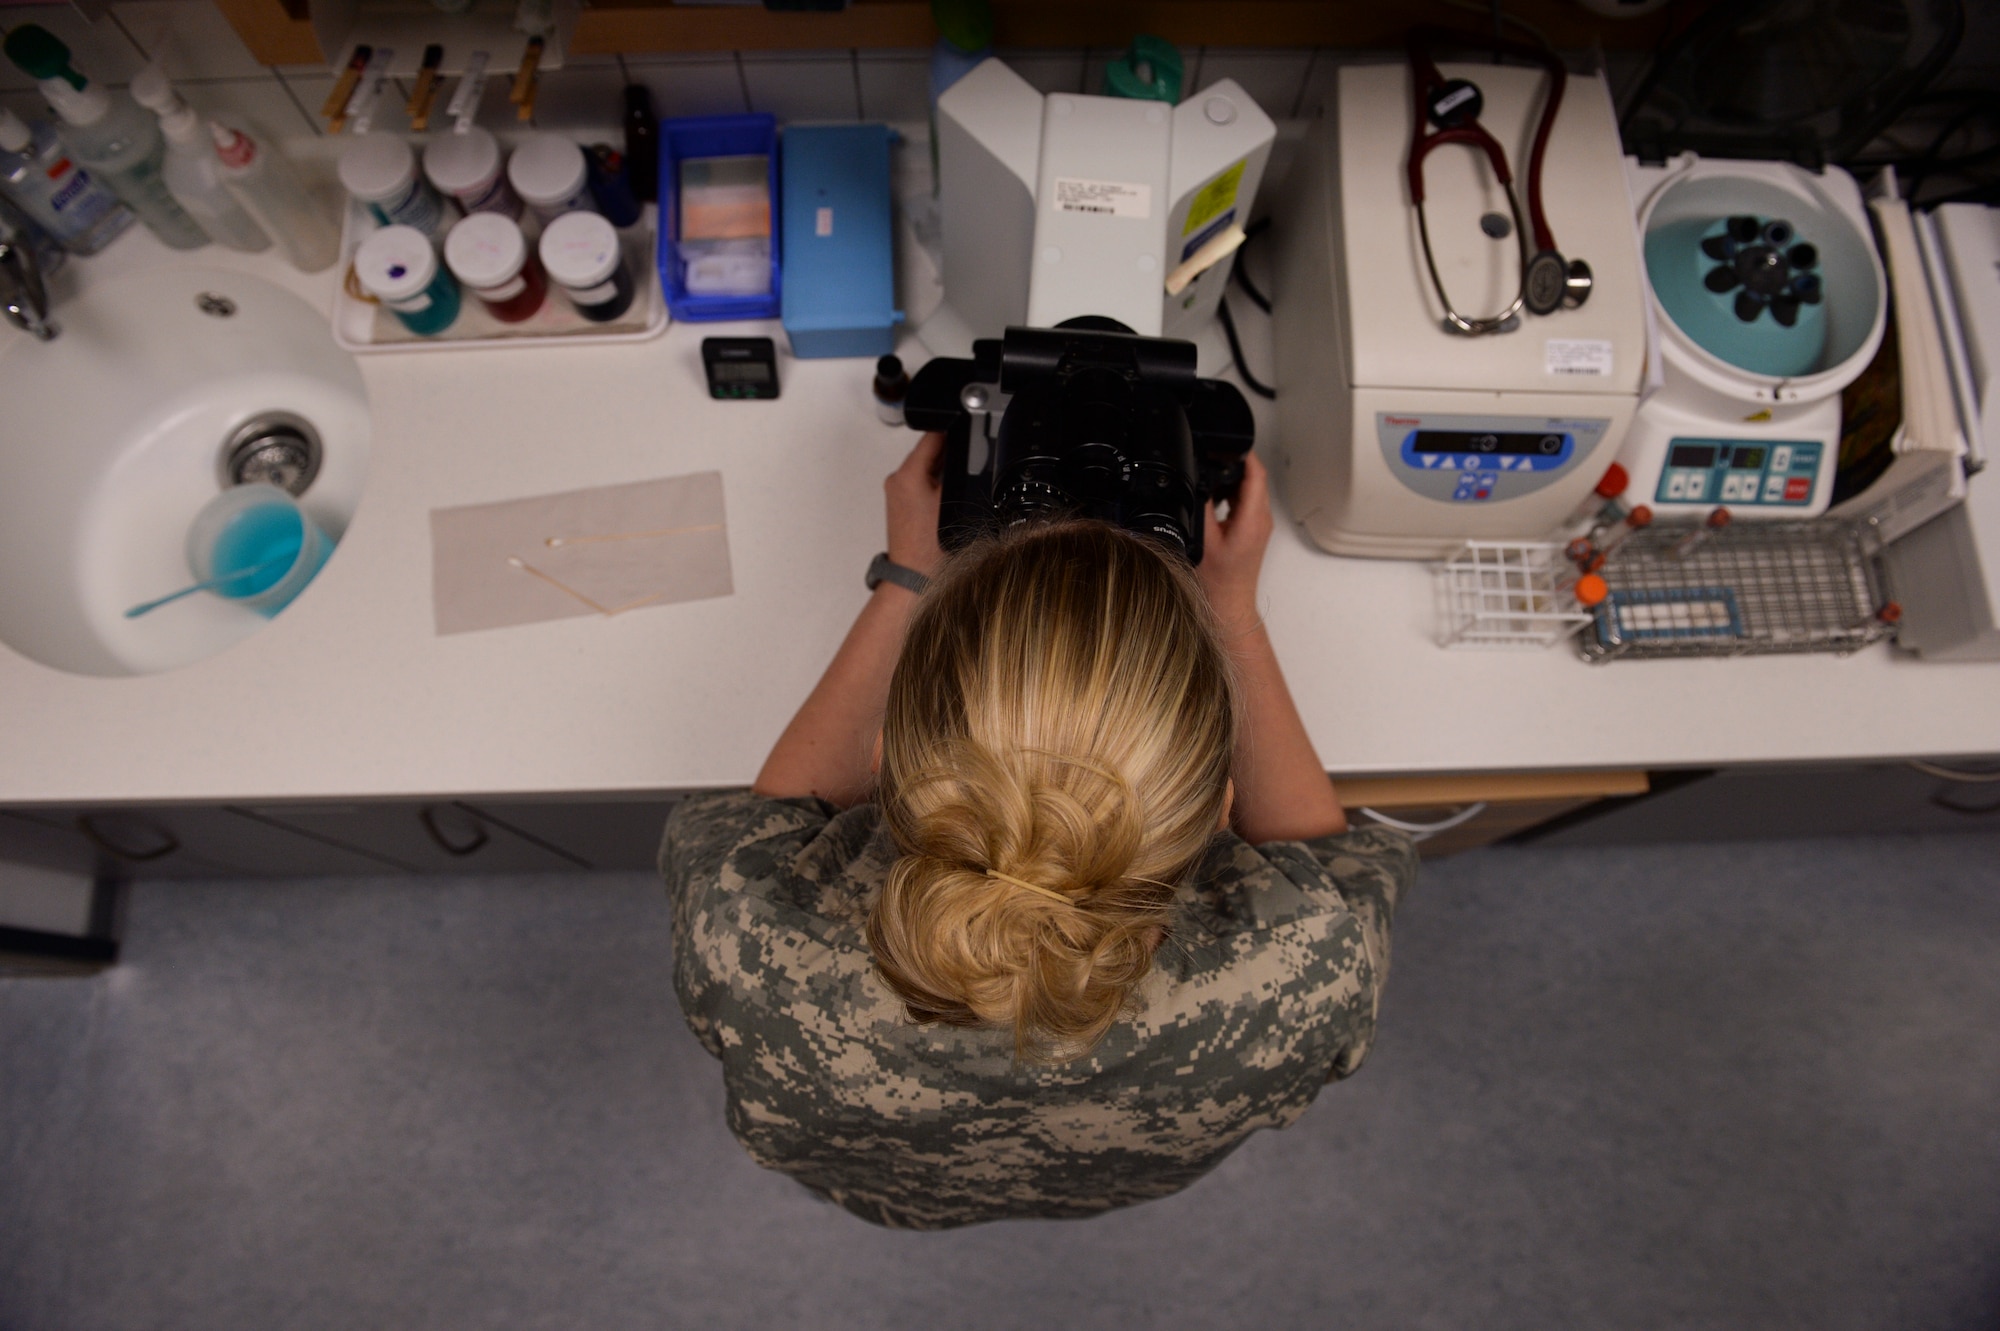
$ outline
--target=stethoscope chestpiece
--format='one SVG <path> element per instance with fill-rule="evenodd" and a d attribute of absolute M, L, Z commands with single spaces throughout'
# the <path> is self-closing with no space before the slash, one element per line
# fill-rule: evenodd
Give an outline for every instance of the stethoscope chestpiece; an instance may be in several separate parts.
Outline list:
<path fill-rule="evenodd" d="M 1548 315 L 1559 309 L 1576 309 L 1588 299 L 1594 284 L 1594 277 L 1588 264 L 1583 259 L 1567 260 L 1555 250 L 1542 250 L 1531 257 L 1523 275 L 1523 293 L 1525 309 L 1537 316 Z"/>

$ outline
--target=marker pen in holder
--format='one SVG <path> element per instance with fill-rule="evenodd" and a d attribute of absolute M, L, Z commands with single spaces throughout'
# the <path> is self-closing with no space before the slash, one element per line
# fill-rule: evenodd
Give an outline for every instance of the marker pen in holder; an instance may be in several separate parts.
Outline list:
<path fill-rule="evenodd" d="M 354 270 L 359 283 L 415 335 L 433 337 L 455 322 L 462 304 L 458 284 L 440 262 L 429 238 L 416 228 L 398 225 L 381 228 L 365 239 L 355 253 Z"/>

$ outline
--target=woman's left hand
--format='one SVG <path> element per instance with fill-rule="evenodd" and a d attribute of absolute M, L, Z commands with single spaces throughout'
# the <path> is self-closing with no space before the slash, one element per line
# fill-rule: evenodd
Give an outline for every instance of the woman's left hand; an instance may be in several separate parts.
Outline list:
<path fill-rule="evenodd" d="M 887 516 L 887 553 L 892 561 L 929 577 L 936 573 L 944 558 L 938 539 L 941 486 L 940 476 L 945 435 L 939 431 L 924 434 L 899 468 L 887 477 L 884 484 Z"/>

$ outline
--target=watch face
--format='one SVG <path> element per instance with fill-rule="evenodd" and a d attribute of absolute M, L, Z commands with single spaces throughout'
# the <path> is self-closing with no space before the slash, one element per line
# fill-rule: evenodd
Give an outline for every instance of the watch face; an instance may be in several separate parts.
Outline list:
<path fill-rule="evenodd" d="M 1530 260 L 1524 276 L 1525 305 L 1535 315 L 1545 315 L 1553 312 L 1561 305 L 1567 289 L 1568 273 L 1562 257 L 1553 251 L 1541 251 Z"/>

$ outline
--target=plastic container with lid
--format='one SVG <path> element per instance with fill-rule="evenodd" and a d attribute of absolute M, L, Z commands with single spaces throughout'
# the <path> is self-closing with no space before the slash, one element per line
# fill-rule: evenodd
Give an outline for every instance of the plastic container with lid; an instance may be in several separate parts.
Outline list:
<path fill-rule="evenodd" d="M 562 287 L 580 315 L 594 322 L 610 322 L 623 316 L 633 303 L 636 288 L 623 254 L 616 230 L 607 219 L 593 212 L 571 212 L 552 220 L 542 233 L 539 247 L 542 263 L 550 279 Z"/>
<path fill-rule="evenodd" d="M 443 234 L 446 211 L 441 197 L 419 173 L 414 152 L 399 134 L 377 131 L 355 136 L 342 152 L 338 172 L 343 187 L 386 227 L 409 226 L 432 238 Z"/>
<path fill-rule="evenodd" d="M 588 168 L 584 152 L 577 143 L 559 134 L 538 131 L 523 138 L 510 157 L 506 175 L 515 192 L 546 223 L 572 211 L 596 211 L 596 205 L 589 187 Z"/>
<path fill-rule="evenodd" d="M 444 248 L 445 262 L 458 281 L 482 302 L 495 319 L 511 324 L 531 317 L 544 303 L 548 285 L 541 266 L 529 249 L 518 224 L 498 212 L 478 212 L 458 222 L 447 236 Z"/>
<path fill-rule="evenodd" d="M 361 243 L 354 256 L 354 269 L 358 282 L 413 333 L 432 337 L 448 328 L 458 317 L 462 298 L 456 281 L 440 262 L 428 235 L 411 226 L 395 225 L 380 228 Z"/>
<path fill-rule="evenodd" d="M 467 214 L 490 212 L 518 221 L 524 205 L 509 183 L 503 167 L 503 155 L 493 134 L 476 126 L 469 126 L 436 136 L 423 152 L 423 172 L 435 189 L 456 199 Z"/>

